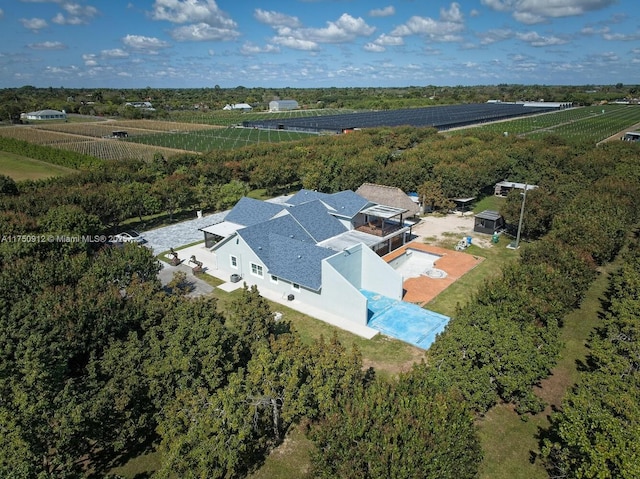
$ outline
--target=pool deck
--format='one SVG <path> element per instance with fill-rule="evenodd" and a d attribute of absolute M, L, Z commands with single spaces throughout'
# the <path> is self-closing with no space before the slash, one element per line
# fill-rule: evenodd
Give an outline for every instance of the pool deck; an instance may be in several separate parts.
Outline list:
<path fill-rule="evenodd" d="M 469 271 L 482 262 L 484 258 L 465 253 L 429 245 L 418 242 L 411 242 L 383 257 L 387 262 L 404 254 L 407 249 L 414 249 L 442 256 L 435 263 L 435 267 L 446 272 L 447 276 L 443 278 L 432 278 L 424 276 L 409 278 L 403 282 L 404 295 L 402 300 L 423 306 L 432 300 L 439 294 Z"/>

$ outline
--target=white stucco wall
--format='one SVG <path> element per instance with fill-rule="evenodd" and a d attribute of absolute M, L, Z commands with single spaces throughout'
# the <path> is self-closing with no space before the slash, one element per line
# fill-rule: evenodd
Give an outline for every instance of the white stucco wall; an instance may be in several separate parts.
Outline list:
<path fill-rule="evenodd" d="M 361 288 L 367 290 L 398 300 L 402 300 L 403 286 L 403 277 L 379 256 L 369 248 L 363 248 L 362 255 L 362 271 Z"/>
<path fill-rule="evenodd" d="M 366 326 L 368 318 L 367 299 L 360 293 L 362 254 L 362 246 L 358 245 L 328 258 L 322 262 L 322 277 L 323 281 L 322 296 L 324 305 L 346 319 Z"/>

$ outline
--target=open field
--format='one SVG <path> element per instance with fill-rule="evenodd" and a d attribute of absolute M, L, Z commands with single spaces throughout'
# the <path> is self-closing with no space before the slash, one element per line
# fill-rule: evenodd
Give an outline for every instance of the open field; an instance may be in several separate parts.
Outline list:
<path fill-rule="evenodd" d="M 35 180 L 64 175 L 75 171 L 75 170 L 29 158 L 6 152 L 0 151 L 0 174 L 11 177 L 14 181 L 31 180 Z"/>
<path fill-rule="evenodd" d="M 604 105 L 570 109 L 542 114 L 519 119 L 499 122 L 473 127 L 482 131 L 488 131 L 535 138 L 542 138 L 547 135 L 551 134 L 559 136 L 569 141 L 584 142 L 595 144 L 627 130 L 640 122 L 640 105 Z"/>

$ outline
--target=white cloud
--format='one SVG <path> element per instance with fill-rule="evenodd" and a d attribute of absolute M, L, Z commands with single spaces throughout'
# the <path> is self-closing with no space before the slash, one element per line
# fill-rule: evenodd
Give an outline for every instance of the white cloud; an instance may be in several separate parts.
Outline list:
<path fill-rule="evenodd" d="M 62 25 L 66 24 L 71 25 L 87 24 L 92 19 L 99 14 L 98 9 L 92 6 L 84 6 L 76 3 L 68 2 L 61 3 L 61 7 L 67 14 L 67 16 L 61 13 L 56 14 L 52 21 L 54 23 Z"/>
<path fill-rule="evenodd" d="M 98 57 L 94 54 L 83 54 L 82 56 L 85 66 L 93 67 L 98 65 L 97 58 Z"/>
<path fill-rule="evenodd" d="M 296 38 L 292 36 L 282 36 L 280 35 L 273 38 L 272 41 L 282 46 L 298 50 L 309 51 L 315 51 L 319 49 L 319 46 L 316 42 L 302 39 Z"/>
<path fill-rule="evenodd" d="M 218 7 L 215 0 L 155 0 L 151 17 L 155 20 L 162 20 L 185 26 L 176 28 L 169 33 L 176 41 L 224 41 L 236 39 L 240 34 L 237 30 L 237 23 Z"/>
<path fill-rule="evenodd" d="M 49 24 L 47 24 L 46 20 L 39 18 L 33 18 L 29 19 L 20 19 L 20 21 L 25 28 L 32 31 L 36 33 L 40 30 L 45 28 Z"/>
<path fill-rule="evenodd" d="M 137 35 L 127 35 L 122 40 L 125 45 L 133 50 L 143 53 L 152 54 L 157 54 L 162 49 L 170 47 L 169 43 L 163 41 L 157 38 Z"/>
<path fill-rule="evenodd" d="M 413 35 L 419 35 L 424 36 L 433 41 L 443 42 L 460 41 L 461 37 L 456 34 L 464 30 L 463 17 L 458 3 L 453 2 L 448 10 L 443 8 L 440 11 L 440 19 L 436 20 L 429 17 L 413 16 L 404 24 L 397 27 L 391 32 L 391 36 L 399 37 Z"/>
<path fill-rule="evenodd" d="M 494 10 L 502 12 L 512 12 L 513 17 L 518 21 L 528 24 L 539 23 L 545 21 L 549 18 L 557 18 L 581 15 L 589 11 L 600 10 L 616 3 L 616 0 L 481 0 L 482 4 Z"/>
<path fill-rule="evenodd" d="M 254 18 L 260 22 L 273 27 L 283 26 L 293 28 L 297 28 L 301 27 L 300 20 L 296 17 L 273 11 L 267 11 L 260 9 L 256 9 L 254 12 Z"/>
<path fill-rule="evenodd" d="M 104 58 L 127 58 L 129 55 L 129 53 L 119 48 L 115 48 L 117 49 L 102 50 L 100 54 Z"/>
<path fill-rule="evenodd" d="M 400 36 L 396 36 L 381 34 L 374 42 L 375 44 L 383 46 L 400 46 L 404 44 L 404 39 Z"/>
<path fill-rule="evenodd" d="M 524 32 L 520 33 L 516 33 L 516 37 L 520 40 L 525 42 L 534 47 L 546 47 L 551 46 L 562 45 L 568 43 L 568 40 L 555 36 L 549 36 L 547 37 L 539 35 L 537 32 Z"/>
<path fill-rule="evenodd" d="M 369 11 L 369 16 L 374 17 L 386 17 L 391 16 L 395 14 L 395 7 L 391 5 L 386 7 Z"/>
<path fill-rule="evenodd" d="M 363 47 L 364 50 L 370 52 L 385 52 L 386 50 L 384 46 L 369 42 L 369 43 L 365 44 Z"/>
<path fill-rule="evenodd" d="M 240 49 L 240 53 L 244 55 L 251 55 L 263 53 L 277 53 L 281 50 L 278 47 L 270 44 L 266 44 L 265 46 L 261 47 L 250 42 L 246 42 Z"/>
<path fill-rule="evenodd" d="M 178 41 L 221 41 L 230 40 L 235 38 L 240 34 L 234 30 L 212 26 L 206 23 L 199 23 L 195 24 L 186 25 L 173 29 L 170 33 L 173 38 Z"/>
<path fill-rule="evenodd" d="M 4 13 L 3 9 L 0 9 L 0 19 L 2 19 L 4 15 Z"/>
<path fill-rule="evenodd" d="M 55 41 L 46 41 L 44 42 L 29 44 L 28 47 L 32 49 L 39 50 L 62 50 L 68 48 L 65 44 Z"/>
<path fill-rule="evenodd" d="M 486 32 L 478 33 L 477 36 L 481 39 L 480 43 L 483 45 L 489 45 L 501 41 L 507 40 L 514 37 L 515 33 L 509 29 L 493 29 Z"/>
<path fill-rule="evenodd" d="M 335 44 L 351 42 L 357 37 L 370 35 L 375 31 L 375 27 L 369 26 L 361 17 L 355 18 L 346 13 L 341 15 L 339 19 L 334 22 L 332 21 L 327 22 L 327 26 L 323 28 L 292 28 L 288 26 L 275 26 L 277 35 L 271 39 L 272 43 L 295 49 L 309 51 L 319 49 L 319 44 Z"/>
<path fill-rule="evenodd" d="M 375 27 L 369 26 L 361 17 L 355 18 L 348 14 L 344 13 L 336 22 L 327 22 L 327 27 L 323 28 L 309 28 L 303 30 L 305 36 L 320 43 L 341 43 L 350 41 L 359 36 L 367 36 L 371 34 L 375 31 Z"/>
<path fill-rule="evenodd" d="M 448 10 L 446 10 L 442 6 L 440 10 L 440 15 L 442 20 L 448 22 L 460 23 L 464 20 L 460 10 L 460 6 L 457 2 L 453 2 Z"/>
<path fill-rule="evenodd" d="M 638 32 L 628 34 L 616 33 L 604 33 L 603 36 L 604 39 L 610 41 L 636 41 L 640 40 L 640 32 L 636 31 Z"/>

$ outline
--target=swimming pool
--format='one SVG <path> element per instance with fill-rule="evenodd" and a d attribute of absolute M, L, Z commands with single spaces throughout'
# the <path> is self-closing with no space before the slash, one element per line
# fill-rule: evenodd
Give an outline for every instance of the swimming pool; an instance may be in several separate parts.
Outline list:
<path fill-rule="evenodd" d="M 420 307 L 414 304 L 390 298 L 365 290 L 360 291 L 366 297 L 369 313 L 368 326 L 386 335 L 414 345 L 423 349 L 428 349 L 435 340 L 437 335 L 443 332 L 450 318 L 446 316 Z"/>
<path fill-rule="evenodd" d="M 440 255 L 411 248 L 407 248 L 405 253 L 392 260 L 387 263 L 391 266 L 402 276 L 404 280 L 415 277 L 426 276 L 436 279 L 448 276 L 446 272 L 435 267 L 435 262 L 442 257 Z"/>

